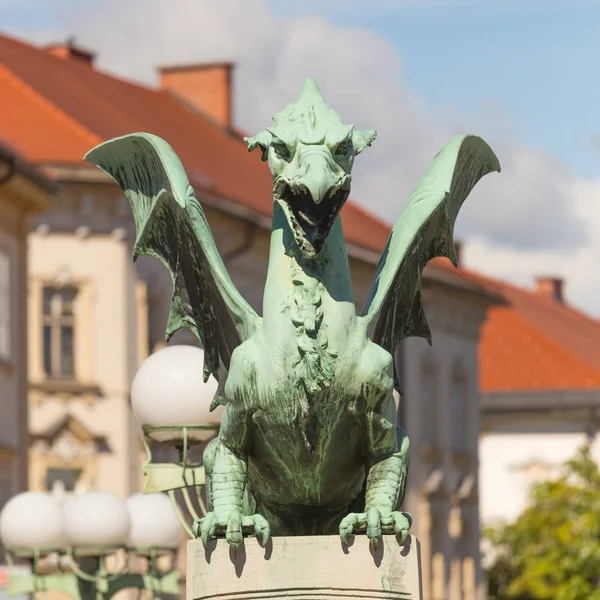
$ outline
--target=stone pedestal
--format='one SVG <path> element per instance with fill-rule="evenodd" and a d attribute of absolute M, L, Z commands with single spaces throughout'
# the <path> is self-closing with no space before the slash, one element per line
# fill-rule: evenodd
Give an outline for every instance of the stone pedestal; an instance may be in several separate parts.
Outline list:
<path fill-rule="evenodd" d="M 384 536 L 376 552 L 372 554 L 366 535 L 355 536 L 350 546 L 343 546 L 338 536 L 288 537 L 274 537 L 264 550 L 253 538 L 245 539 L 234 562 L 225 539 L 211 540 L 205 551 L 200 540 L 188 541 L 187 600 L 219 599 L 224 600 L 285 599 L 332 600 L 336 599 L 405 600 L 422 600 L 419 548 L 417 539 L 411 536 L 402 547 L 393 535 Z"/>

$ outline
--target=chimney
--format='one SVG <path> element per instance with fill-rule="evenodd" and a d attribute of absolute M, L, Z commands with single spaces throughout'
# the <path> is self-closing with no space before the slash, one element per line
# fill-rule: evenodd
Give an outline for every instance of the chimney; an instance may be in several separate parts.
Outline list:
<path fill-rule="evenodd" d="M 457 266 L 461 266 L 462 243 L 461 241 L 454 241 L 454 249 L 456 257 L 457 265 Z"/>
<path fill-rule="evenodd" d="M 65 43 L 50 44 L 44 48 L 47 53 L 62 59 L 68 59 L 80 62 L 92 66 L 95 58 L 95 53 L 84 49 L 76 45 L 74 37 L 70 37 Z"/>
<path fill-rule="evenodd" d="M 551 298 L 558 303 L 563 304 L 564 302 L 564 298 L 563 293 L 564 283 L 563 279 L 555 277 L 536 277 L 536 292 L 541 295 L 544 295 Z"/>
<path fill-rule="evenodd" d="M 226 62 L 219 63 L 206 63 L 159 68 L 160 80 L 160 88 L 169 92 L 181 100 L 202 112 L 223 127 L 232 128 L 232 72 L 234 64 Z"/>

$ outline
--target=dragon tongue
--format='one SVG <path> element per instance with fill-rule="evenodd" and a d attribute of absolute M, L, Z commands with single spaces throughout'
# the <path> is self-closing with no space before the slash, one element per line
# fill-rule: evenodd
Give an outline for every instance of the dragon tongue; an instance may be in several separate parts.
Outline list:
<path fill-rule="evenodd" d="M 313 220 L 302 212 L 303 211 L 298 211 L 298 214 L 308 223 L 313 226 L 317 224 L 319 222 L 314 220 Z"/>

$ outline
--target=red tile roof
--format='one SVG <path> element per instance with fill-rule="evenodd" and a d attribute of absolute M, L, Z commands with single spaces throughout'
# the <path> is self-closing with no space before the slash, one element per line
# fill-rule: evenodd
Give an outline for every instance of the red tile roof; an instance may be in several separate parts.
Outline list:
<path fill-rule="evenodd" d="M 246 145 L 233 133 L 229 132 L 180 103 L 167 92 L 131 83 L 103 73 L 80 61 L 58 58 L 34 46 L 0 35 L 0 113 L 3 117 L 0 137 L 30 160 L 39 164 L 82 163 L 82 157 L 90 148 L 104 140 L 136 131 L 149 131 L 165 139 L 175 148 L 195 186 L 238 203 L 262 215 L 270 217 L 272 184 L 268 170 L 259 163 L 256 155 L 248 153 Z M 367 250 L 379 253 L 384 247 L 391 228 L 386 224 L 349 201 L 342 216 L 348 241 Z"/>
<path fill-rule="evenodd" d="M 269 172 L 259 161 L 256 153 L 249 154 L 238 129 L 229 131 L 180 102 L 167 92 L 136 84 L 102 73 L 83 61 L 60 58 L 42 49 L 0 34 L 0 113 L 2 117 L 0 139 L 33 162 L 42 165 L 72 164 L 83 165 L 82 157 L 90 148 L 107 139 L 136 131 L 148 131 L 164 138 L 176 149 L 194 186 L 214 197 L 225 199 L 270 219 L 272 208 L 272 184 Z M 383 251 L 391 229 L 387 224 L 349 200 L 341 213 L 347 242 L 377 256 Z M 456 271 L 452 281 L 457 285 L 466 278 Z M 471 281 L 469 286 L 475 291 L 486 294 Z"/>
<path fill-rule="evenodd" d="M 559 302 L 546 295 L 470 272 L 468 277 L 480 280 L 481 284 L 505 297 L 511 305 L 490 307 L 488 314 L 488 319 L 483 328 L 479 349 L 480 365 L 480 387 L 484 393 L 528 391 L 577 390 L 600 388 L 600 323 L 567 304 Z"/>
<path fill-rule="evenodd" d="M 149 131 L 164 138 L 176 149 L 194 185 L 215 196 L 226 198 L 268 218 L 271 213 L 271 181 L 268 171 L 253 154 L 249 154 L 237 131 L 227 131 L 179 102 L 166 92 L 135 84 L 102 73 L 81 61 L 61 59 L 31 45 L 0 35 L 0 142 L 36 164 L 81 164 L 84 153 L 103 140 L 135 131 Z M 512 306 L 491 307 L 480 345 L 481 387 L 484 392 L 532 391 L 562 389 L 600 388 L 600 324 L 572 308 L 544 296 L 461 269 L 455 270 L 447 260 L 433 260 L 427 270 L 452 272 L 452 279 L 507 298 Z M 390 230 L 388 225 L 350 201 L 341 214 L 349 243 L 378 254 L 384 249 Z"/>
<path fill-rule="evenodd" d="M 33 162 L 43 165 L 71 164 L 83 165 L 82 157 L 90 148 L 107 139 L 136 131 L 149 131 L 165 139 L 176 149 L 194 186 L 218 199 L 227 200 L 270 219 L 272 208 L 272 184 L 269 172 L 255 154 L 249 154 L 238 129 L 229 131 L 180 102 L 167 92 L 131 83 L 98 71 L 82 61 L 60 58 L 34 46 L 0 35 L 0 112 L 3 116 L 0 138 Z M 349 200 L 342 212 L 342 220 L 347 241 L 354 246 L 367 251 L 371 261 L 383 251 L 391 230 L 391 226 Z M 430 272 L 440 268 L 447 272 L 445 278 L 454 285 L 484 296 L 488 295 L 486 288 L 445 261 L 441 267 L 434 260 L 426 271 Z"/>

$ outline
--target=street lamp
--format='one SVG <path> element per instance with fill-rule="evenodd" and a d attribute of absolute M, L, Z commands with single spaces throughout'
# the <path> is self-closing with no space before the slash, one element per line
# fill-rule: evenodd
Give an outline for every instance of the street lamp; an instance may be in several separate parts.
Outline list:
<path fill-rule="evenodd" d="M 178 547 L 181 540 L 181 526 L 169 499 L 164 493 L 147 494 L 136 493 L 128 498 L 126 502 L 131 518 L 131 527 L 129 531 L 128 545 L 135 548 L 139 554 L 149 555 L 154 551 L 170 551 Z"/>
<path fill-rule="evenodd" d="M 223 408 L 218 406 L 212 413 L 210 408 L 219 386 L 212 376 L 204 383 L 203 376 L 204 350 L 187 344 L 164 347 L 147 358 L 138 371 L 132 384 L 131 397 L 133 411 L 143 429 L 143 441 L 147 454 L 147 459 L 143 466 L 145 476 L 144 493 L 167 492 L 176 510 L 181 524 L 190 537 L 195 537 L 189 525 L 190 520 L 197 522 L 206 512 L 202 488 L 205 482 L 202 464 L 192 459 L 192 449 L 198 450 L 218 432 Z M 158 442 L 176 450 L 178 459 L 171 463 L 153 461 L 152 449 Z M 176 490 L 180 490 L 188 515 L 184 515 L 176 496 Z"/>
<path fill-rule="evenodd" d="M 4 547 L 16 555 L 29 558 L 35 555 L 42 557 L 66 545 L 66 537 L 63 512 L 60 506 L 49 494 L 38 492 L 25 492 L 10 499 L 6 504 L 0 514 L 0 534 Z"/>
<path fill-rule="evenodd" d="M 0 538 L 6 550 L 9 564 L 13 565 L 15 560 L 27 560 L 31 566 L 31 574 L 9 575 L 8 591 L 9 595 L 28 594 L 52 590 L 61 591 L 75 600 L 106 600 L 122 589 L 135 588 L 145 591 L 148 599 L 167 594 L 179 594 L 179 574 L 174 568 L 179 539 L 180 529 L 176 515 L 167 497 L 162 494 L 134 495 L 125 502 L 110 493 L 102 492 L 90 492 L 70 498 L 61 506 L 49 494 L 37 492 L 25 492 L 12 497 L 0 513 Z M 130 565 L 137 558 L 145 559 L 147 564 L 145 572 L 134 572 Z M 170 569 L 161 569 L 158 563 L 160 556 L 168 555 L 171 560 Z"/>
<path fill-rule="evenodd" d="M 79 554 L 99 554 L 101 549 L 103 554 L 110 554 L 122 546 L 126 545 L 131 524 L 131 518 L 126 504 L 118 497 L 110 493 L 98 491 L 94 491 L 70 498 L 64 505 L 64 520 L 66 535 L 70 546 Z"/>
<path fill-rule="evenodd" d="M 204 470 L 201 463 L 192 461 L 193 450 L 200 450 L 219 430 L 222 407 L 209 411 L 219 385 L 212 377 L 204 383 L 202 373 L 204 351 L 196 347 L 180 345 L 166 347 L 154 353 L 141 366 L 132 383 L 131 397 L 133 412 L 141 425 L 147 456 L 142 468 L 146 476 L 143 494 L 133 494 L 125 502 L 110 493 L 97 491 L 71 497 L 61 506 L 48 493 L 26 492 L 13 497 L 0 513 L 0 537 L 11 565 L 17 560 L 28 560 L 32 574 L 10 575 L 8 589 L 10 595 L 35 593 L 39 591 L 59 590 L 78 600 L 106 600 L 122 589 L 131 587 L 145 590 L 147 599 L 166 594 L 179 594 L 179 574 L 174 568 L 182 526 L 190 537 L 195 537 L 188 521 L 198 522 L 206 512 L 203 496 Z M 158 443 L 177 451 L 176 462 L 152 461 L 152 449 Z M 133 572 L 130 565 L 143 558 L 147 564 L 146 572 Z M 171 557 L 171 569 L 159 569 L 159 557 Z M 181 492 L 188 515 L 184 514 L 176 496 L 177 489 Z"/>

